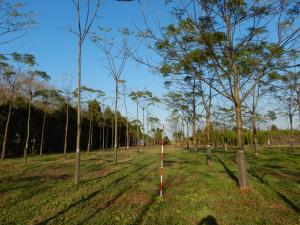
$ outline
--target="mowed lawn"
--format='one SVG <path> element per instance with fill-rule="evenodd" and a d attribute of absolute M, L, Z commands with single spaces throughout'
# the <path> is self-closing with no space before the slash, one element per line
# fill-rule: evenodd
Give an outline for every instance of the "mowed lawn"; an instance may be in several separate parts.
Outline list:
<path fill-rule="evenodd" d="M 220 149 L 213 151 L 214 157 L 213 167 L 206 166 L 206 156 L 201 150 L 197 156 L 193 151 L 171 148 L 167 146 L 165 150 L 164 194 L 163 199 L 159 197 L 159 185 L 160 149 L 149 149 L 137 154 L 137 150 L 119 151 L 119 164 L 114 167 L 112 151 L 97 151 L 81 154 L 81 181 L 78 192 L 73 184 L 74 162 L 74 154 L 69 154 L 67 161 L 63 160 L 63 156 L 58 154 L 30 157 L 26 166 L 21 159 L 10 159 L 0 162 L 0 224 L 147 224 L 151 225 L 162 224 L 207 224 L 211 225 L 222 224 L 242 225 L 253 224 L 266 224 L 295 225 L 300 223 L 300 148 L 292 152 L 283 148 L 264 149 L 258 158 L 254 158 L 252 150 L 247 150 L 247 164 L 250 190 L 241 192 L 237 186 L 237 176 L 234 150 L 226 152 Z"/>

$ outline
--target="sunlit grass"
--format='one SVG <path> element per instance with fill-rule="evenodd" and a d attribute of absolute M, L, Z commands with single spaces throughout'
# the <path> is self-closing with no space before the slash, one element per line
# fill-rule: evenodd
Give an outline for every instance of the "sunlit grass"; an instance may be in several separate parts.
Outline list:
<path fill-rule="evenodd" d="M 67 160 L 63 160 L 63 155 L 49 155 L 30 157 L 26 166 L 22 159 L 10 159 L 0 162 L 0 224 L 172 224 L 299 224 L 300 192 L 300 148 L 292 152 L 282 148 L 264 149 L 257 159 L 251 150 L 247 150 L 246 155 L 250 190 L 241 192 L 237 186 L 237 175 L 234 151 L 214 150 L 214 163 L 212 167 L 207 167 L 205 154 L 200 151 L 198 155 L 191 151 L 166 147 L 164 180 L 165 188 L 163 198 L 158 197 L 159 189 L 159 177 L 160 155 L 159 149 L 150 149 L 137 154 L 137 150 L 120 151 L 118 165 L 114 166 L 113 151 L 82 153 L 81 168 L 81 181 L 78 192 L 73 184 L 74 162 L 74 154 L 69 154 Z"/>

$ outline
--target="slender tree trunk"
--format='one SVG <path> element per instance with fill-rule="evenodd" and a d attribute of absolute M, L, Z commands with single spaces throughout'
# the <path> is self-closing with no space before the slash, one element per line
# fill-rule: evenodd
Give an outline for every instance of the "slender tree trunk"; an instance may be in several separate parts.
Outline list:
<path fill-rule="evenodd" d="M 105 143 L 105 124 L 103 121 L 103 123 L 102 127 L 103 125 L 102 130 L 102 148 L 104 151 Z"/>
<path fill-rule="evenodd" d="M 40 150 L 40 155 L 42 155 L 43 149 L 44 135 L 44 131 L 45 127 L 46 117 L 47 110 L 46 108 L 44 114 L 43 118 L 42 131 L 41 135 Z"/>
<path fill-rule="evenodd" d="M 66 117 L 65 130 L 64 145 L 64 158 L 66 161 L 67 149 L 67 145 L 68 131 L 69 115 L 69 102 L 67 99 L 66 112 Z"/>
<path fill-rule="evenodd" d="M 112 125 L 111 123 L 112 128 L 111 133 L 111 149 L 115 148 L 114 147 L 114 122 L 112 119 Z"/>
<path fill-rule="evenodd" d="M 130 139 L 129 134 L 129 125 L 127 113 L 127 109 L 126 111 L 126 138 L 127 142 L 126 140 L 127 148 L 128 149 L 129 149 L 130 143 L 129 137 Z"/>
<path fill-rule="evenodd" d="M 193 135 L 192 133 L 193 138 L 192 136 L 193 140 L 193 145 L 194 149 L 198 154 L 196 143 L 196 109 L 195 98 L 193 94 L 193 101 L 192 99 L 193 103 L 192 102 L 193 106 L 193 114 L 192 123 L 192 127 L 193 131 L 192 129 Z"/>
<path fill-rule="evenodd" d="M 4 160 L 5 158 L 6 148 L 6 144 L 8 132 L 9 122 L 10 124 L 11 113 L 13 101 L 13 100 L 12 98 L 9 105 L 8 116 L 7 114 L 7 119 L 5 127 L 4 137 L 3 142 L 2 149 L 1 160 Z"/>
<path fill-rule="evenodd" d="M 80 33 L 78 40 L 78 75 L 77 92 L 78 90 L 77 97 L 77 128 L 76 147 L 76 153 L 75 172 L 75 176 L 74 181 L 77 188 L 78 189 L 79 182 L 80 176 L 80 152 L 81 124 L 81 52 L 82 42 L 81 35 Z M 78 18 L 79 22 L 78 23 L 80 27 L 80 13 L 78 8 Z"/>
<path fill-rule="evenodd" d="M 143 142 L 143 148 L 145 145 L 145 130 L 144 123 L 145 125 L 144 118 L 144 114 L 145 108 L 142 108 L 142 113 L 143 111 L 142 115 L 143 125 L 142 124 L 143 127 L 142 128 L 143 132 L 142 136 Z"/>
<path fill-rule="evenodd" d="M 107 126 L 106 130 L 107 132 L 106 133 L 105 144 L 105 148 L 107 151 L 108 145 L 108 138 L 109 132 L 109 128 Z"/>
<path fill-rule="evenodd" d="M 30 89 L 30 94 L 29 103 L 28 110 L 27 125 L 27 133 L 25 146 L 24 151 L 24 162 L 27 163 L 27 156 L 29 144 L 30 130 L 30 126 L 31 112 L 32 98 L 32 94 Z M 31 84 L 30 85 L 31 87 Z"/>
<path fill-rule="evenodd" d="M 290 146 L 293 151 L 294 149 L 294 139 L 293 124 L 293 118 L 292 114 L 289 114 L 290 129 Z"/>
<path fill-rule="evenodd" d="M 207 144 L 206 146 L 207 152 L 207 164 L 208 166 L 212 166 L 212 161 L 213 159 L 211 149 L 211 141 L 210 132 L 211 128 L 210 113 L 210 109 L 208 108 L 206 108 L 206 136 L 207 142 L 206 140 Z"/>
<path fill-rule="evenodd" d="M 91 133 L 92 121 L 90 118 L 89 124 L 88 139 L 87 152 L 89 153 L 90 152 L 91 138 Z"/>
<path fill-rule="evenodd" d="M 257 133 L 256 124 L 256 120 L 255 115 L 252 115 L 252 137 L 253 147 L 255 152 L 255 156 L 256 155 L 260 154 L 258 153 L 257 142 Z"/>
<path fill-rule="evenodd" d="M 116 96 L 115 103 L 115 125 L 114 123 L 115 129 L 114 145 L 115 159 L 115 165 L 117 165 L 117 156 L 118 140 L 118 120 L 117 115 L 118 99 L 118 80 L 116 80 L 115 95 Z"/>
<path fill-rule="evenodd" d="M 189 144 L 189 125 L 187 121 L 186 123 L 187 131 L 186 132 L 187 144 L 186 142 L 187 146 L 188 151 L 190 149 Z"/>
<path fill-rule="evenodd" d="M 137 136 L 136 140 L 137 138 L 136 142 L 137 141 L 136 143 L 137 147 L 137 151 L 139 154 L 139 134 L 138 123 L 139 119 L 138 110 L 138 102 L 137 104 L 137 109 L 136 107 L 137 117 L 137 125 L 136 130 Z"/>
<path fill-rule="evenodd" d="M 147 108 L 146 115 L 146 120 L 147 124 L 146 133 L 146 151 L 148 148 L 148 143 L 149 129 L 149 121 L 148 123 L 149 119 L 149 113 Z"/>

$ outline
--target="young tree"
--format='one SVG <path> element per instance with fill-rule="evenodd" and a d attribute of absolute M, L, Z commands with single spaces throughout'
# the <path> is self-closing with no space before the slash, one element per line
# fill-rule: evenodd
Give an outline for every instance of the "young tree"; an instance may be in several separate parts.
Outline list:
<path fill-rule="evenodd" d="M 103 0 L 96 0 L 93 8 L 92 0 L 83 0 L 85 1 L 77 0 L 72 0 L 76 10 L 77 16 L 77 29 L 75 30 L 71 29 L 70 32 L 76 35 L 78 43 L 77 42 L 78 58 L 78 68 L 77 87 L 78 91 L 77 95 L 77 127 L 76 150 L 76 154 L 75 171 L 74 182 L 78 189 L 79 184 L 80 164 L 80 148 L 81 126 L 81 65 L 82 47 L 84 42 L 86 38 L 89 33 L 94 21 L 97 16 L 97 14 Z M 83 13 L 83 7 L 82 2 L 85 2 L 86 11 Z"/>
<path fill-rule="evenodd" d="M 129 126 L 128 111 L 126 101 L 126 81 L 124 80 L 119 80 L 119 84 L 120 83 L 122 84 L 122 88 L 123 102 L 125 109 L 126 126 L 126 149 L 129 149 L 130 144 L 129 135 Z"/>
<path fill-rule="evenodd" d="M 93 40 L 96 45 L 104 54 L 106 58 L 107 63 L 106 67 L 110 74 L 113 78 L 115 82 L 115 102 L 114 109 L 115 107 L 114 130 L 114 148 L 115 156 L 114 158 L 115 162 L 115 166 L 117 163 L 117 159 L 118 137 L 118 119 L 117 115 L 118 107 L 119 89 L 119 85 L 124 68 L 129 56 L 128 53 L 127 48 L 125 47 L 127 44 L 126 37 L 126 33 L 125 35 L 123 31 L 123 37 L 122 44 L 121 48 L 115 50 L 114 48 L 115 44 L 114 45 L 113 41 L 109 42 L 107 40 L 103 40 L 100 38 L 96 36 L 93 37 Z"/>
<path fill-rule="evenodd" d="M 41 134 L 40 147 L 39 153 L 41 156 L 43 152 L 44 140 L 44 134 L 45 130 L 46 118 L 48 111 L 49 106 L 54 103 L 61 99 L 61 96 L 60 96 L 58 91 L 53 89 L 40 89 L 42 90 L 38 90 L 34 93 L 34 97 L 37 98 L 39 98 L 41 101 L 41 106 L 44 116 L 43 114 L 42 130 Z"/>
<path fill-rule="evenodd" d="M 137 141 L 136 139 L 137 148 L 138 154 L 139 152 L 139 144 L 140 142 L 139 135 L 140 137 L 139 132 L 139 125 L 138 127 L 139 116 L 138 111 L 139 113 L 139 104 L 143 95 L 143 92 L 141 91 L 137 91 L 135 92 L 131 92 L 129 95 L 130 99 L 136 103 L 136 115 L 137 117 L 135 125 L 136 127 L 136 135 Z"/>
<path fill-rule="evenodd" d="M 73 90 L 72 92 L 72 88 L 73 76 L 70 77 L 70 78 L 66 76 L 67 77 L 63 77 L 63 85 L 64 83 L 63 89 L 61 92 L 64 99 L 64 103 L 66 107 L 65 127 L 64 138 L 64 160 L 66 160 L 67 156 L 67 141 L 68 137 L 69 119 L 69 112 L 70 104 L 72 100 L 75 96 L 74 96 L 75 94 Z"/>
<path fill-rule="evenodd" d="M 13 67 L 6 63 L 6 62 L 2 61 L 0 67 L 1 65 L 1 70 L 2 78 L 4 81 L 7 88 L 5 92 L 9 95 L 7 101 L 9 106 L 5 127 L 3 141 L 2 146 L 2 150 L 1 159 L 4 160 L 5 156 L 7 139 L 9 127 L 11 116 L 12 109 L 14 102 L 15 96 L 19 86 L 20 86 L 20 82 L 19 78 L 21 73 L 20 63 L 21 59 L 21 55 L 17 53 L 13 53 L 12 56 L 13 61 L 18 64 L 18 69 L 15 71 Z M 7 59 L 6 57 L 2 58 L 6 61 Z"/>
<path fill-rule="evenodd" d="M 140 36 L 153 39 L 156 52 L 162 56 L 162 63 L 159 71 L 166 76 L 182 74 L 197 75 L 197 79 L 201 79 L 205 83 L 211 87 L 214 91 L 230 101 L 234 105 L 236 121 L 237 141 L 237 160 L 240 188 L 244 189 L 248 187 L 247 183 L 244 150 L 242 104 L 256 86 L 260 82 L 279 66 L 281 58 L 288 53 L 291 47 L 299 38 L 300 29 L 296 19 L 299 12 L 297 2 L 288 0 L 272 1 L 272 5 L 265 1 L 236 1 L 223 0 L 219 1 L 192 1 L 195 10 L 189 11 L 189 7 L 177 9 L 176 15 L 178 20 L 177 24 L 172 24 L 166 27 L 161 38 L 155 37 L 152 31 L 148 31 Z M 272 33 L 277 34 L 277 40 L 267 38 L 271 35 L 268 29 L 272 29 Z M 212 83 L 210 73 L 214 74 Z M 259 74 L 254 77 L 252 73 Z"/>
<path fill-rule="evenodd" d="M 0 3 L 0 45 L 2 45 L 10 43 L 24 36 L 25 35 L 27 30 L 31 28 L 36 24 L 34 19 L 34 15 L 33 12 L 25 10 L 25 4 L 20 2 L 10 2 L 6 0 L 1 0 Z"/>

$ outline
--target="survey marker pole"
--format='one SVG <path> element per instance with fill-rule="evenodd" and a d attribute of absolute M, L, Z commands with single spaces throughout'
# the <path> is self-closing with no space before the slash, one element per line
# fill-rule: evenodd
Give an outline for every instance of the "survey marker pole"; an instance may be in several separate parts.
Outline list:
<path fill-rule="evenodd" d="M 164 126 L 163 124 L 162 131 L 162 135 L 161 150 L 161 160 L 160 175 L 160 197 L 162 197 L 163 193 L 163 165 L 164 149 Z"/>

